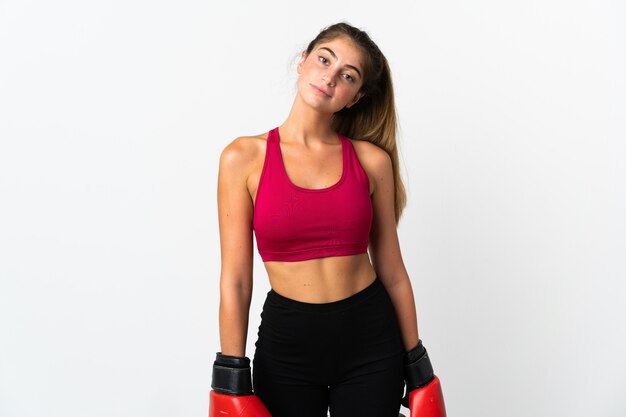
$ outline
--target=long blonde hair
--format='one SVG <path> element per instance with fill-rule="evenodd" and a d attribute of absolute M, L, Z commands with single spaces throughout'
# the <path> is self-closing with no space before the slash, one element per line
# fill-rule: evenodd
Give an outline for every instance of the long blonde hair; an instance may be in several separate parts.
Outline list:
<path fill-rule="evenodd" d="M 340 22 L 324 28 L 307 46 L 306 53 L 310 54 L 318 43 L 325 42 L 340 36 L 348 36 L 363 51 L 364 59 L 364 81 L 361 89 L 364 95 L 355 105 L 349 108 L 345 108 L 334 114 L 332 122 L 333 129 L 352 139 L 368 141 L 385 150 L 391 158 L 395 185 L 394 202 L 396 227 L 399 222 L 407 202 L 406 191 L 400 175 L 397 142 L 397 118 L 391 73 L 387 59 L 366 32 L 344 22 Z"/>

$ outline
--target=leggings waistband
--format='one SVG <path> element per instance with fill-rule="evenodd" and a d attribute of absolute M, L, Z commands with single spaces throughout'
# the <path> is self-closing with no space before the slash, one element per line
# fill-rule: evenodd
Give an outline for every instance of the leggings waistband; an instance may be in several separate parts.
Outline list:
<path fill-rule="evenodd" d="M 316 313 L 325 313 L 332 312 L 349 308 L 365 300 L 383 290 L 384 286 L 377 275 L 375 279 L 368 287 L 344 299 L 327 303 L 311 303 L 303 302 L 288 298 L 277 293 L 273 289 L 268 292 L 267 299 L 268 300 L 288 308 L 292 308 L 302 311 Z"/>

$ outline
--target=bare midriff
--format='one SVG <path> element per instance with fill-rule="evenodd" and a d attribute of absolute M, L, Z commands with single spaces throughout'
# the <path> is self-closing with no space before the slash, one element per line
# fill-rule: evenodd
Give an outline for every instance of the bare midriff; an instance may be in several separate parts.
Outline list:
<path fill-rule="evenodd" d="M 376 277 L 376 273 L 371 264 L 368 253 L 363 253 L 357 255 L 335 256 L 292 262 L 268 261 L 264 263 L 272 289 L 282 296 L 302 302 L 311 303 L 329 303 L 347 298 L 366 288 L 373 283 Z"/>

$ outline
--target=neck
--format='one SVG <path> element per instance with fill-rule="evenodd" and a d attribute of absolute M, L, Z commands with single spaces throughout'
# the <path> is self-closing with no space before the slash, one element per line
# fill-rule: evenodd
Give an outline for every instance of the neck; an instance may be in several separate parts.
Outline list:
<path fill-rule="evenodd" d="M 332 114 L 320 112 L 303 102 L 297 94 L 287 118 L 280 127 L 281 133 L 281 139 L 284 137 L 288 138 L 288 142 L 296 142 L 305 146 L 315 146 L 322 143 L 337 142 L 338 139 L 331 127 Z"/>

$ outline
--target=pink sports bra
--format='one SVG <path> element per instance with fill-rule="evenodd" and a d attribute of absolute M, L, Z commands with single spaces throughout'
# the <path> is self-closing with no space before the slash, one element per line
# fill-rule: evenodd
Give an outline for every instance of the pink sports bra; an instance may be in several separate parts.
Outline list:
<path fill-rule="evenodd" d="M 342 146 L 342 175 L 338 182 L 331 186 L 320 189 L 306 189 L 293 184 L 287 175 L 282 158 L 278 126 L 269 132 L 267 140 L 265 159 L 254 203 L 253 226 L 259 253 L 263 261 L 296 261 L 333 256 L 353 255 L 367 252 L 373 215 L 368 176 L 360 163 L 350 140 L 338 133 Z"/>

